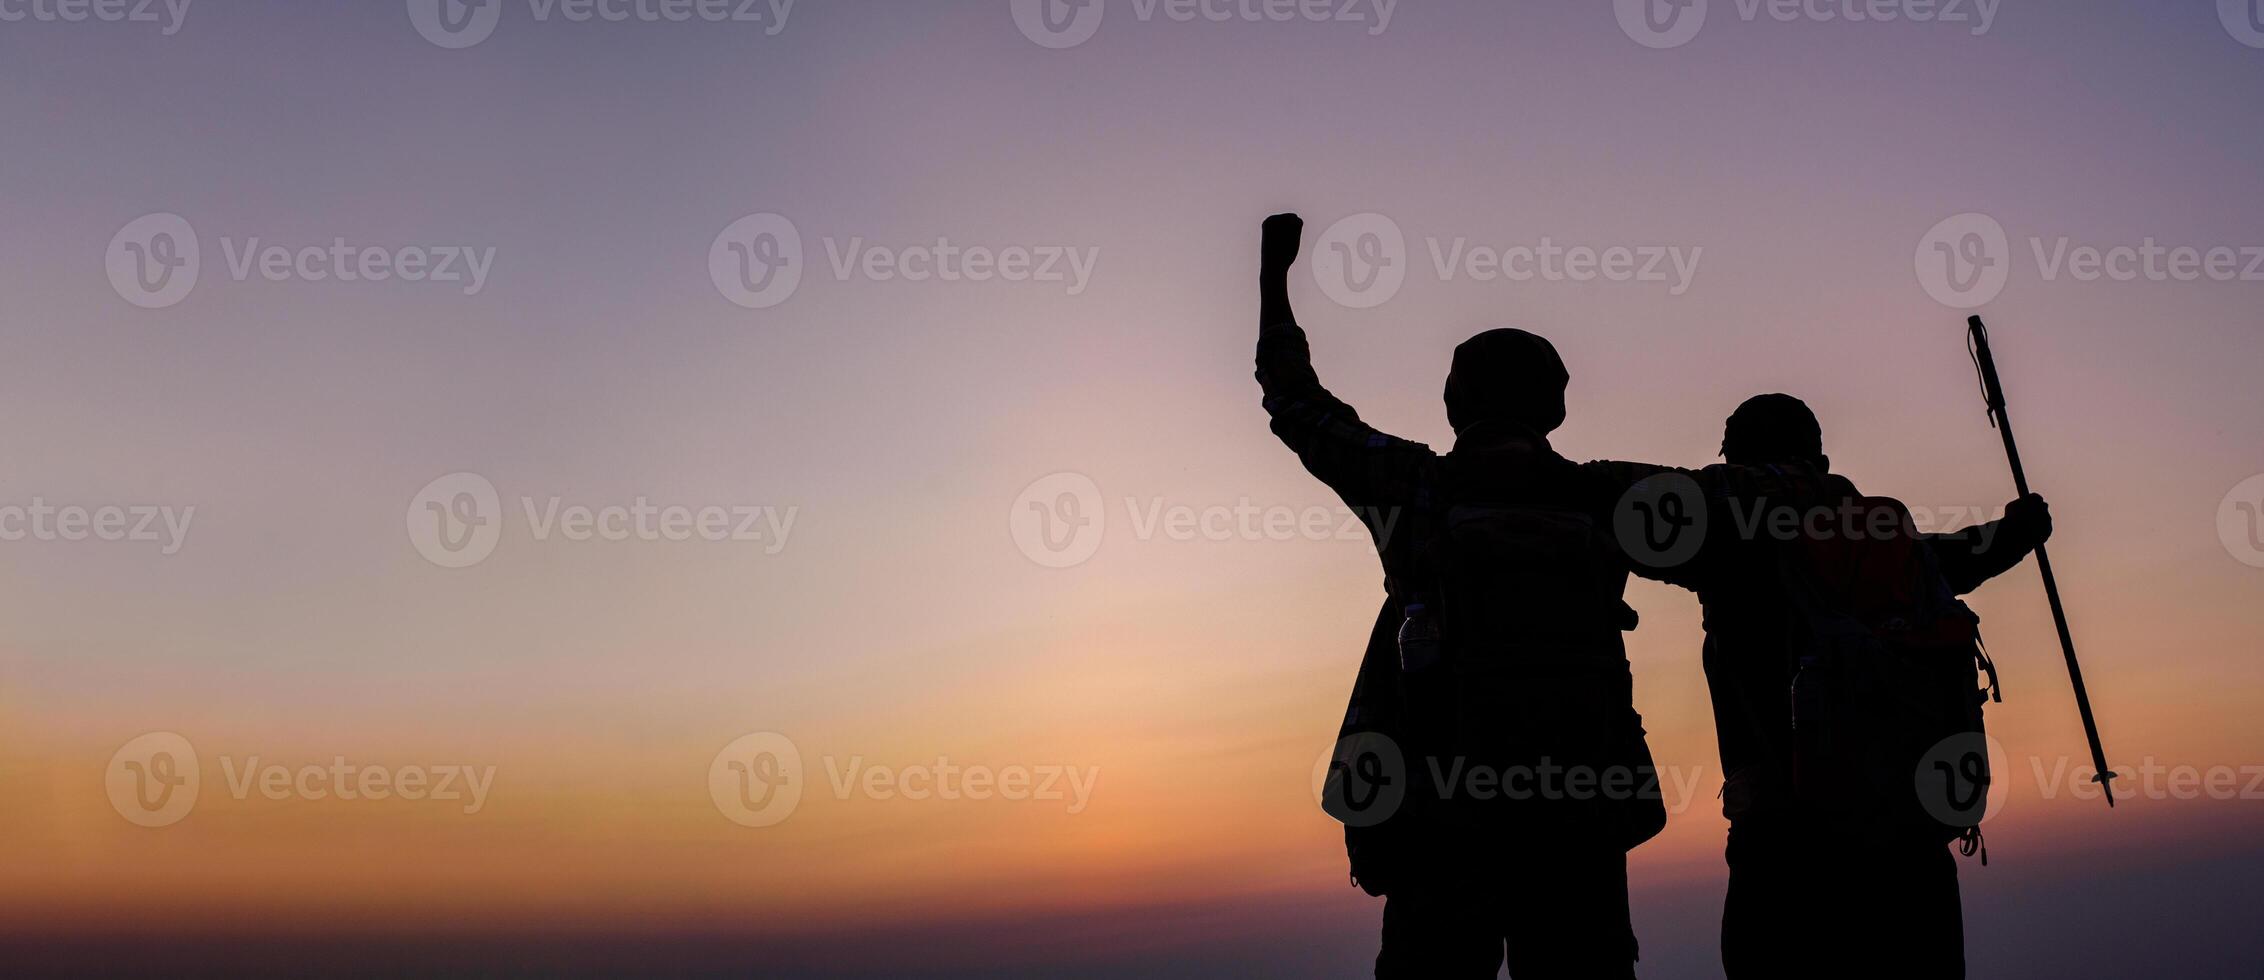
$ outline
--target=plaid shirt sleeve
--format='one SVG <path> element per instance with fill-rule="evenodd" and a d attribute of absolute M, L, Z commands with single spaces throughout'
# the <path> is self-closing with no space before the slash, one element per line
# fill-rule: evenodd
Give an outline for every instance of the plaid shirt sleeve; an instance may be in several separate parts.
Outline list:
<path fill-rule="evenodd" d="M 1353 408 L 1323 388 L 1312 366 L 1307 336 L 1294 321 L 1283 321 L 1262 328 L 1256 354 L 1256 372 L 1273 433 L 1298 455 L 1308 471 L 1332 488 L 1350 506 L 1423 505 L 1424 471 L 1437 457 L 1428 446 L 1388 435 L 1363 422 Z"/>
<path fill-rule="evenodd" d="M 1717 583 L 1723 574 L 1739 574 L 1762 542 L 1750 536 L 1749 527 L 1770 502 L 1814 499 L 1827 489 L 1825 476 L 1798 467 L 1753 467 L 1719 464 L 1693 470 L 1644 463 L 1606 460 L 1582 464 L 1588 500 L 1602 525 L 1622 534 L 1620 510 L 1637 484 L 1669 476 L 1687 479 L 1701 496 L 1707 518 L 1702 545 L 1694 556 L 1673 566 L 1655 567 L 1640 561 L 1632 562 L 1632 571 L 1640 577 L 1701 591 Z"/>

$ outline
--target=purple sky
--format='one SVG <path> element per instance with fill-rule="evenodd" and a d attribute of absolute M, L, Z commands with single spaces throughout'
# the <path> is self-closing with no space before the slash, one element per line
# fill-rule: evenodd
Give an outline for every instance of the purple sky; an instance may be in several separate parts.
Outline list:
<path fill-rule="evenodd" d="M 125 826 L 91 790 L 102 758 L 138 733 L 178 730 L 214 753 L 491 759 L 505 770 L 498 822 L 345 835 L 303 809 L 286 813 L 304 855 L 360 847 L 408 864 L 478 839 L 504 856 L 482 881 L 502 921 L 642 867 L 652 907 L 726 919 L 751 898 L 807 935 L 919 936 L 974 882 L 1072 917 L 1133 905 L 1161 923 L 1245 922 L 1257 940 L 1163 944 L 1172 968 L 1231 973 L 1282 961 L 1360 975 L 1376 907 L 1343 889 L 1331 827 L 1301 798 L 1304 769 L 1329 735 L 1379 588 L 1361 542 L 1175 539 L 1138 530 L 1150 508 L 1333 505 L 1265 431 L 1250 373 L 1257 220 L 1278 209 L 1305 213 L 1310 257 L 1339 218 L 1375 212 L 1400 233 L 1402 286 L 1373 309 L 1344 307 L 1302 269 L 1293 286 L 1325 381 L 1385 429 L 1444 446 L 1438 391 L 1452 344 L 1481 328 L 1514 324 L 1554 338 L 1574 372 L 1565 454 L 1705 465 L 1736 402 L 1769 389 L 1809 398 L 1841 470 L 1946 522 L 1989 516 L 2012 492 L 1961 343 L 1964 308 L 1928 294 L 1922 240 L 1969 212 L 2003 229 L 2005 279 L 1986 301 L 2032 474 L 2060 520 L 2054 547 L 2115 761 L 2233 767 L 2263 763 L 2263 543 L 2219 531 L 2264 465 L 2264 262 L 2264 56 L 2208 3 L 1970 2 L 1968 23 L 1829 22 L 1716 0 L 1688 43 L 1654 49 L 1622 29 L 1610 5 L 1405 0 L 1364 23 L 1171 18 L 1173 5 L 1111 0 L 1089 41 L 1051 50 L 1018 29 L 1013 2 L 800 2 L 757 23 L 575 22 L 544 2 L 504 0 L 491 37 L 457 50 L 421 37 L 402 1 L 195 0 L 177 24 L 0 20 L 0 413 L 0 506 L 195 508 L 176 554 L 140 541 L 7 540 L 0 583 L 14 599 L 0 646 L 0 771 L 19 773 L 10 855 L 38 868 L 0 888 L 0 908 L 60 907 L 58 926 L 188 901 L 130 885 L 149 843 L 229 825 L 229 809 L 156 832 Z M 2032 790 L 2007 819 L 2038 853 L 1966 871 L 1977 975 L 2117 976 L 2151 962 L 2224 977 L 2259 958 L 2245 925 L 2211 911 L 2254 897 L 2256 801 L 2134 803 L 2122 822 Z M 710 813 L 697 775 L 717 746 L 752 731 L 791 732 L 807 753 L 1095 764 L 1106 775 L 1086 814 L 994 821 L 847 800 L 834 836 L 757 836 Z M 2081 746 L 2034 572 L 2021 568 L 1976 599 L 2018 688 L 1990 724 L 2022 766 Z M 1720 825 L 1702 798 L 1659 845 L 1643 895 L 1647 976 L 1710 976 Z M 1689 597 L 1642 586 L 1632 657 L 1662 762 L 1714 766 Z M 545 536 L 521 500 L 601 507 L 638 500 L 782 519 L 759 542 L 575 541 Z M 501 495 L 501 544 L 474 568 L 434 568 L 403 521 L 420 489 L 450 473 L 476 473 Z M 1056 472 L 1089 479 L 1114 523 L 1090 560 L 1051 569 L 1015 546 L 1018 493 Z M 248 872 L 205 904 L 289 904 L 326 923 L 367 911 L 250 833 L 196 846 Z M 727 225 L 781 214 L 800 238 L 799 286 L 772 307 L 738 306 L 709 272 Z M 178 214 L 198 238 L 198 283 L 173 304 L 145 310 L 114 282 L 121 229 L 150 214 Z M 1486 281 L 1441 256 L 1542 245 L 1660 255 L 1664 278 Z M 265 279 L 257 251 L 338 243 L 359 263 L 462 248 L 487 262 L 474 282 L 338 281 L 324 260 Z M 2231 274 L 2084 279 L 2081 254 L 2147 244 L 2232 254 Z M 944 244 L 1031 256 L 1033 281 L 908 281 Z M 726 863 L 865 861 L 806 903 L 783 880 L 698 877 Z M 605 862 L 550 878 L 528 831 L 588 834 Z M 1213 819 L 1192 883 L 1141 827 Z M 1015 946 L 1016 903 L 991 896 L 997 963 L 1068 962 Z M 2155 960 L 2068 952 L 2124 923 Z M 2173 854 L 2158 874 L 2068 861 L 2159 848 Z M 1140 795 L 1179 765 L 1210 773 L 1185 799 Z M 408 908 L 450 886 L 411 874 L 377 890 Z M 601 827 L 676 807 L 638 835 Z"/>

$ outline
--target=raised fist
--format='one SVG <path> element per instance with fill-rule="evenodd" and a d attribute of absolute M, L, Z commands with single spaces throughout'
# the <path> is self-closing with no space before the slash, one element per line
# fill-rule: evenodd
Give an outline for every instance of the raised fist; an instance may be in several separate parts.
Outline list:
<path fill-rule="evenodd" d="M 1299 215 L 1292 213 L 1272 215 L 1264 220 L 1263 231 L 1262 261 L 1264 269 L 1274 271 L 1287 270 L 1298 258 L 1304 223 Z"/>

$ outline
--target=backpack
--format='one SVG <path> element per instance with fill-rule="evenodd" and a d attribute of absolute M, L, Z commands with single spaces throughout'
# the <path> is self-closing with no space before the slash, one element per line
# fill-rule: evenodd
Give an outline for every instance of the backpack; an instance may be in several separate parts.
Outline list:
<path fill-rule="evenodd" d="M 1793 801 L 1804 817 L 1833 834 L 1870 842 L 1913 839 L 1962 840 L 1964 854 L 1981 847 L 1979 824 L 1986 817 L 1991 776 L 1981 707 L 1997 693 L 1995 670 L 1979 641 L 1978 617 L 1952 593 L 1904 504 L 1889 497 L 1843 498 L 1839 526 L 1824 534 L 1803 534 L 1785 543 L 1780 564 L 1793 618 L 1788 628 L 1791 680 L 1790 776 Z"/>
<path fill-rule="evenodd" d="M 1458 778 L 1461 791 L 1442 808 L 1451 818 L 1477 824 L 1481 832 L 1525 832 L 1605 839 L 1629 850 L 1659 834 L 1667 820 L 1658 775 L 1636 710 L 1622 633 L 1635 627 L 1636 614 L 1621 598 L 1628 574 L 1625 558 L 1596 516 L 1568 504 L 1570 494 L 1550 494 L 1547 478 L 1555 468 L 1543 467 L 1536 483 L 1505 495 L 1471 493 L 1444 509 L 1429 541 L 1424 562 L 1432 576 L 1426 605 L 1436 614 L 1441 643 L 1436 667 L 1402 675 L 1406 717 L 1429 734 L 1440 774 Z M 1486 496 L 1503 496 L 1514 502 L 1487 502 Z"/>
<path fill-rule="evenodd" d="M 1408 537 L 1401 562 L 1387 560 L 1389 600 L 1378 617 L 1336 746 L 1324 764 L 1322 808 L 1343 825 L 1353 882 L 1373 896 L 1479 846 L 1535 837 L 1604 839 L 1629 849 L 1659 834 L 1667 820 L 1658 776 L 1633 699 L 1621 632 L 1635 628 L 1635 612 L 1621 600 L 1627 564 L 1607 530 L 1577 505 L 1577 467 L 1560 459 L 1496 466 L 1451 460 L 1440 479 L 1421 488 L 1416 509 L 1399 527 Z M 1603 775 L 1583 799 L 1516 799 L 1497 791 L 1481 799 L 1467 779 L 1473 772 L 1536 768 L 1545 761 L 1562 769 L 1582 767 Z M 1432 662 L 1404 671 L 1396 642 L 1413 606 L 1436 630 Z"/>

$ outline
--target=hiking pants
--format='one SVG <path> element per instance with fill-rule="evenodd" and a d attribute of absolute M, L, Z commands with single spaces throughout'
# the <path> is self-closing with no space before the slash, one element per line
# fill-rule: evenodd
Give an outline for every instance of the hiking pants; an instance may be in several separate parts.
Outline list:
<path fill-rule="evenodd" d="M 1948 845 L 1917 841 L 1892 846 L 1857 848 L 1806 839 L 1786 831 L 1733 825 L 1727 855 L 1731 874 L 1722 927 L 1722 956 L 1728 980 L 1822 977 L 1909 980 L 1961 980 L 1965 975 L 1962 915 L 1955 861 Z"/>
<path fill-rule="evenodd" d="M 1544 845 L 1514 860 L 1485 862 L 1485 868 L 1443 868 L 1392 890 L 1387 899 L 1376 976 L 1381 980 L 1405 978 L 1495 978 L 1506 959 L 1513 980 L 1631 980 L 1637 949 L 1630 921 L 1625 852 L 1618 847 Z"/>

